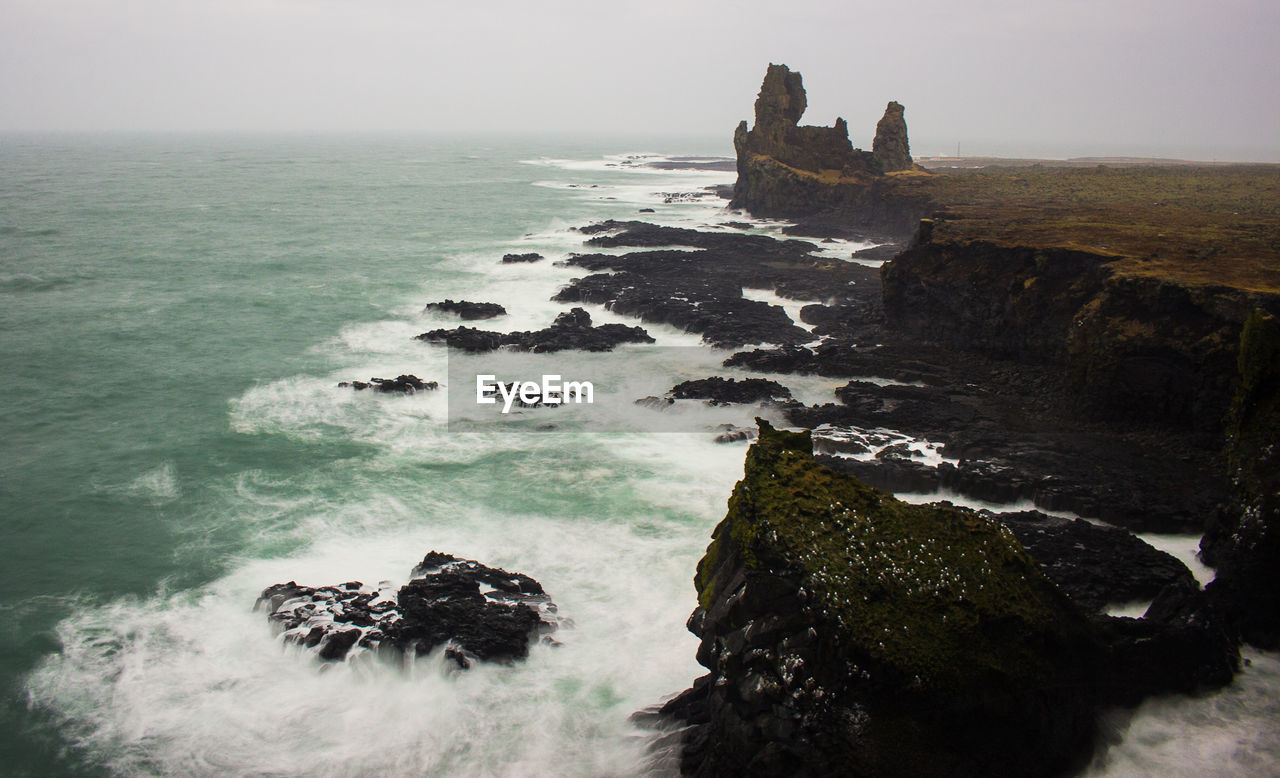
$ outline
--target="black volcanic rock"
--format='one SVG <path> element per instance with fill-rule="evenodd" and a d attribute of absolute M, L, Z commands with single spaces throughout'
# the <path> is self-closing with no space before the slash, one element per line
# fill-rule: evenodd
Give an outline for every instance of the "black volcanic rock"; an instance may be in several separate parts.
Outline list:
<path fill-rule="evenodd" d="M 747 235 L 735 233 L 709 232 L 691 229 L 655 225 L 647 222 L 607 220 L 580 228 L 581 233 L 593 236 L 586 241 L 588 245 L 603 247 L 653 248 L 680 246 L 747 253 L 757 257 L 764 255 L 794 258 L 816 250 L 817 246 L 811 242 L 798 240 L 780 241 L 765 235 Z"/>
<path fill-rule="evenodd" d="M 1198 587 L 1190 571 L 1174 557 L 1153 547 L 1124 529 L 1091 523 L 1080 519 L 1065 519 L 1031 511 L 1027 512 L 986 514 L 1008 526 L 1046 574 L 1081 607 L 1090 612 L 1100 612 L 1111 604 L 1154 600 L 1169 585 Z"/>
<path fill-rule="evenodd" d="M 886 450 L 881 451 L 873 459 L 858 459 L 816 453 L 815 461 L 833 470 L 853 476 L 869 486 L 893 493 L 930 493 L 939 487 L 938 469 L 918 460 Z M 819 445 L 815 439 L 815 449 Z"/>
<path fill-rule="evenodd" d="M 418 335 L 415 339 L 441 344 L 475 353 L 488 352 L 506 346 L 516 350 L 543 353 L 565 350 L 608 351 L 623 343 L 653 343 L 653 339 L 643 328 L 614 323 L 592 327 L 590 314 L 583 309 L 575 307 L 569 311 L 559 314 L 551 326 L 541 330 L 503 333 L 459 327 L 452 330 L 438 329 Z"/>
<path fill-rule="evenodd" d="M 608 324 L 592 327 L 590 313 L 581 308 L 576 307 L 558 315 L 551 327 L 539 331 L 517 332 L 505 336 L 505 342 L 517 350 L 540 352 L 550 352 L 572 349 L 588 351 L 608 351 L 622 343 L 650 343 L 655 342 L 643 328 L 618 324 Z"/>
<path fill-rule="evenodd" d="M 352 388 L 358 391 L 371 388 L 379 392 L 391 393 L 396 392 L 407 394 L 413 394 L 419 391 L 428 391 L 437 390 L 439 383 L 434 381 L 424 382 L 415 375 L 403 374 L 394 379 L 372 378 L 367 382 L 359 381 L 341 382 L 337 385 L 341 388 Z"/>
<path fill-rule="evenodd" d="M 780 432 L 762 423 L 760 437 L 748 451 L 744 475 L 697 571 L 698 607 L 688 625 L 701 640 L 697 658 L 710 674 L 660 711 L 683 727 L 683 771 L 693 775 L 1058 775 L 1090 753 L 1095 707 L 1086 679 L 1101 650 L 1084 620 L 1005 529 L 968 511 L 906 504 L 814 463 L 808 434 Z"/>
<path fill-rule="evenodd" d="M 1115 704 L 1134 705 L 1149 695 L 1210 690 L 1231 681 L 1238 650 L 1223 619 L 1183 566 L 1121 531 L 1036 515 L 993 517 L 947 505 L 911 506 L 815 463 L 808 433 L 778 432 L 762 422 L 760 434 L 695 578 L 700 603 L 687 625 L 701 640 L 697 657 L 710 673 L 651 715 L 669 723 L 666 744 L 678 741 L 682 771 L 690 775 L 1059 776 L 1080 768 L 1092 752 L 1098 711 Z M 1095 611 L 1113 596 L 1150 595 L 1155 599 L 1142 620 L 1083 613 L 1081 604 Z M 1029 538 L 1028 550 L 1015 539 L 1010 525 Z"/>
<path fill-rule="evenodd" d="M 508 253 L 503 256 L 501 262 L 505 264 L 520 263 L 527 263 L 536 262 L 544 259 L 543 255 L 531 252 L 529 253 Z"/>
<path fill-rule="evenodd" d="M 447 299 L 443 301 L 428 303 L 423 310 L 433 310 L 456 314 L 464 320 L 475 320 L 492 318 L 506 314 L 505 308 L 498 304 L 485 302 L 457 301 Z"/>
<path fill-rule="evenodd" d="M 1114 617 L 1095 617 L 1094 626 L 1107 644 L 1107 653 L 1097 680 L 1106 687 L 1109 698 L 1118 704 L 1133 706 L 1147 696 L 1173 693 L 1201 694 L 1228 684 L 1239 667 L 1239 641 L 1235 634 L 1232 620 L 1217 607 L 1211 595 L 1203 591 L 1193 582 L 1181 581 L 1165 586 L 1141 619 Z"/>
<path fill-rule="evenodd" d="M 705 342 L 722 347 L 761 343 L 796 344 L 813 340 L 811 333 L 795 325 L 782 307 L 745 297 L 743 289 L 764 289 L 792 299 L 861 299 L 878 296 L 879 275 L 874 269 L 813 256 L 814 244 L 795 240 L 780 241 L 766 236 L 661 227 L 640 222 L 609 222 L 581 228 L 593 244 L 609 247 L 634 246 L 652 249 L 623 255 L 593 254 L 571 256 L 565 264 L 590 270 L 592 274 L 572 281 L 552 299 L 562 302 L 586 302 L 605 305 L 610 310 L 649 321 L 668 324 L 702 335 Z M 660 246 L 691 246 L 695 251 L 653 248 Z"/>
<path fill-rule="evenodd" d="M 676 399 L 705 399 L 714 404 L 755 403 L 770 400 L 783 400 L 792 398 L 788 388 L 772 380 L 753 378 L 740 379 L 717 377 L 710 377 L 703 379 L 686 381 L 676 385 L 671 390 L 670 395 Z"/>
<path fill-rule="evenodd" d="M 496 350 L 504 344 L 506 336 L 502 333 L 461 326 L 453 329 L 435 329 L 419 335 L 415 338 L 427 342 L 447 344 L 450 348 L 460 349 L 468 352 L 479 353 Z"/>
<path fill-rule="evenodd" d="M 413 579 L 397 591 L 384 588 L 374 591 L 355 581 L 316 589 L 291 582 L 265 588 L 258 601 L 258 608 L 267 611 L 270 622 L 282 632 L 285 640 L 316 649 L 318 658 L 328 661 L 344 660 L 353 649 L 406 652 L 422 655 L 444 645 L 446 656 L 464 670 L 475 660 L 507 663 L 526 657 L 531 639 L 557 629 L 554 605 L 537 582 L 530 577 L 433 551 L 412 571 Z"/>
<path fill-rule="evenodd" d="M 880 459 L 838 466 L 881 488 L 918 491 L 927 481 L 970 497 L 999 504 L 1028 500 L 1048 510 L 1070 511 L 1139 531 L 1198 532 L 1218 501 L 1213 473 L 1196 467 L 1197 459 L 1121 440 L 1100 431 L 1084 431 L 1043 422 L 1025 408 L 1022 396 L 1003 396 L 994 391 L 990 375 L 982 385 L 964 382 L 962 370 L 950 370 L 945 363 L 914 363 L 893 349 L 830 348 L 838 353 L 826 355 L 827 343 L 818 349 L 766 350 L 733 355 L 725 365 L 777 372 L 841 372 L 848 370 L 934 384 L 922 386 L 882 385 L 854 379 L 836 391 L 840 402 L 814 406 L 790 405 L 786 416 L 796 426 L 897 430 L 907 436 L 945 445 L 948 459 L 927 476 L 917 463 L 907 467 Z M 1018 380 L 1025 382 L 1034 371 L 1026 366 Z"/>

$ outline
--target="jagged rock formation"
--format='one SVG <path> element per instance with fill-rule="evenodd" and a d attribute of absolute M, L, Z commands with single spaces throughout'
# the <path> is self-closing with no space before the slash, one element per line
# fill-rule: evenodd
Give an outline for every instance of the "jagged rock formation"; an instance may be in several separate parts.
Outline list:
<path fill-rule="evenodd" d="M 882 172 L 888 172 L 912 169 L 914 165 L 909 149 L 907 129 L 904 117 L 904 107 L 895 101 L 890 101 L 887 106 L 884 115 L 878 123 L 873 143 L 873 155 Z"/>
<path fill-rule="evenodd" d="M 1209 688 L 1230 682 L 1237 661 L 1236 646 L 1212 605 L 1181 564 L 1135 541 L 1115 546 L 1110 532 L 1038 516 L 1011 517 L 1070 595 L 1047 577 L 1007 527 L 989 516 L 944 505 L 909 505 L 822 466 L 813 458 L 811 434 L 779 431 L 759 419 L 760 434 L 695 578 L 700 603 L 688 626 L 701 640 L 697 658 L 710 672 L 657 713 L 678 727 L 684 773 L 701 776 L 782 775 L 918 776 L 1063 775 L 1090 756 L 1097 711 L 1109 704 L 1134 704 L 1147 695 Z M 1095 613 L 1107 602 L 1109 588 L 1121 596 L 1156 596 L 1144 619 L 1118 618 Z M 1114 570 L 1105 556 L 1122 557 L 1139 570 Z"/>
<path fill-rule="evenodd" d="M 483 353 L 507 346 L 516 350 L 546 353 L 564 350 L 609 351 L 622 343 L 653 343 L 654 339 L 642 328 L 615 323 L 593 326 L 590 315 L 585 309 L 574 307 L 570 311 L 559 314 L 550 327 L 541 330 L 504 333 L 465 327 L 433 330 L 416 336 L 418 340 L 446 345 L 473 353 Z"/>
<path fill-rule="evenodd" d="M 901 105 L 892 101 L 878 129 L 873 153 L 852 147 L 845 119 L 837 118 L 833 127 L 798 125 L 807 103 L 801 76 L 784 65 L 770 64 L 755 104 L 755 125 L 749 129 L 746 121 L 739 123 L 734 136 L 738 174 L 731 205 L 762 216 L 811 217 L 826 214 L 825 222 L 833 220 L 864 229 L 901 236 L 910 234 L 916 222 L 932 208 L 929 198 L 889 196 L 883 173 L 912 169 Z"/>
<path fill-rule="evenodd" d="M 263 591 L 256 607 L 267 611 L 271 624 L 283 634 L 284 640 L 315 648 L 319 659 L 336 662 L 362 650 L 409 652 L 422 656 L 443 645 L 446 657 L 465 670 L 475 660 L 509 662 L 526 657 L 530 639 L 557 629 L 556 608 L 537 581 L 523 574 L 487 567 L 474 561 L 432 551 L 412 570 L 412 580 L 397 591 L 384 586 L 374 590 L 357 581 L 316 588 L 291 582 L 272 585 Z"/>
<path fill-rule="evenodd" d="M 716 376 L 703 379 L 684 381 L 674 386 L 668 394 L 675 399 L 702 399 L 713 405 L 744 403 L 756 403 L 774 400 L 788 400 L 792 397 L 789 389 L 775 381 L 760 378 L 728 379 Z"/>
<path fill-rule="evenodd" d="M 1079 606 L 1090 613 L 1101 613 L 1110 605 L 1143 601 L 1152 602 L 1168 586 L 1199 588 L 1187 567 L 1170 555 L 1154 548 L 1132 533 L 1116 527 L 1094 524 L 1081 519 L 1065 519 L 1033 511 L 1011 513 L 986 514 L 1008 526 L 1050 579 Z"/>
<path fill-rule="evenodd" d="M 806 109 L 807 102 L 800 72 L 791 72 L 787 66 L 770 64 L 755 103 L 755 127 L 749 131 L 742 122 L 734 139 L 741 163 L 743 151 L 750 155 L 766 156 L 786 166 L 812 172 L 828 170 L 855 172 L 868 172 L 875 170 L 872 155 L 852 147 L 845 121 L 838 117 L 833 127 L 817 126 L 799 126 L 798 122 Z"/>
<path fill-rule="evenodd" d="M 463 300 L 457 301 L 447 299 L 443 301 L 428 303 L 423 310 L 430 311 L 435 310 L 455 314 L 464 320 L 472 320 L 492 318 L 506 314 L 505 307 L 495 303 L 467 301 Z"/>
<path fill-rule="evenodd" d="M 626 254 L 587 254 L 570 257 L 565 264 L 590 270 L 592 274 L 573 280 L 552 298 L 559 302 L 600 304 L 617 313 L 638 317 L 643 321 L 669 324 L 702 335 L 706 343 L 724 347 L 761 343 L 804 343 L 813 339 L 808 331 L 795 325 L 782 307 L 742 296 L 744 288 L 771 289 L 781 296 L 802 299 L 822 299 L 863 279 L 875 280 L 874 269 L 810 255 L 818 246 L 800 240 L 776 240 L 767 236 L 698 231 L 633 222 L 607 222 L 582 228 L 594 247 L 694 247 L 697 251 L 657 249 Z"/>
<path fill-rule="evenodd" d="M 694 775 L 1052 775 L 1073 764 L 1092 738 L 1092 701 L 1080 691 L 1099 647 L 1084 621 L 1001 524 L 955 509 L 908 505 L 814 463 L 809 433 L 778 432 L 762 421 L 760 437 L 748 453 L 743 480 L 736 486 L 727 513 L 697 570 L 699 606 L 689 628 L 702 639 L 697 658 L 711 673 L 664 709 L 697 725 L 686 740 L 684 769 Z"/>

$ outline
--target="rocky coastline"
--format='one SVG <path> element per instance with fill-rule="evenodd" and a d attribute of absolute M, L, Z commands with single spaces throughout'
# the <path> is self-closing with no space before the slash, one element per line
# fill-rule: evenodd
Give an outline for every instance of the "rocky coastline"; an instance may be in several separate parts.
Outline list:
<path fill-rule="evenodd" d="M 1062 775 L 1083 767 L 1096 746 L 1098 711 L 1161 693 L 1202 691 L 1227 684 L 1238 667 L 1240 640 L 1275 648 L 1280 620 L 1280 484 L 1276 460 L 1280 293 L 1275 252 L 1241 239 L 1238 261 L 1216 275 L 1202 266 L 1222 246 L 1185 250 L 1177 240 L 1209 234 L 1198 213 L 1148 214 L 1156 244 L 1143 244 L 1145 223 L 1090 236 L 1088 226 L 1061 227 L 1073 209 L 1047 203 L 1029 228 L 1017 221 L 1031 212 L 967 207 L 955 183 L 936 184 L 910 161 L 902 106 L 890 102 L 870 153 L 850 148 L 847 126 L 801 127 L 805 98 L 799 74 L 771 64 L 757 99 L 753 129 L 743 122 L 734 134 L 739 176 L 731 204 L 759 215 L 799 218 L 801 234 L 880 235 L 893 247 L 878 276 L 826 284 L 830 293 L 806 297 L 791 277 L 742 279 L 788 298 L 823 300 L 801 309 L 821 345 L 802 345 L 782 331 L 725 361 L 730 368 L 851 378 L 832 405 L 787 404 L 787 420 L 811 433 L 778 432 L 763 422 L 740 481 L 695 577 L 700 605 L 688 622 L 709 673 L 655 714 L 676 739 L 682 771 L 695 775 Z M 1071 511 L 1114 526 L 1026 513 L 978 515 L 945 505 L 915 509 L 873 488 L 954 492 L 1002 503 L 1029 500 L 1046 510 Z M 1132 531 L 1203 533 L 1202 556 L 1217 576 L 1204 590 L 1182 563 L 1146 545 Z M 1001 591 L 985 612 L 969 592 L 931 590 L 936 599 L 893 614 L 932 580 L 965 584 L 965 559 L 1003 560 L 974 576 L 971 584 Z M 938 553 L 935 544 L 958 521 L 1005 550 Z M 931 441 L 946 455 L 941 463 L 872 432 L 881 427 Z M 947 618 L 958 606 L 975 632 L 927 633 L 915 618 Z M 1106 606 L 1121 600 L 1150 602 L 1141 618 L 1108 616 Z M 1028 582 L 1052 581 L 1028 619 Z M 934 666 L 948 681 L 917 671 L 919 657 L 944 657 Z M 1219 213 L 1218 236 L 1228 241 L 1239 225 Z M 1276 237 L 1275 213 L 1248 229 Z M 998 668 L 978 669 L 1013 650 L 1018 659 Z M 962 653 L 995 635 L 999 641 L 963 658 Z M 869 548 L 885 557 L 873 565 L 863 557 Z"/>
<path fill-rule="evenodd" d="M 637 719 L 664 732 L 656 749 L 690 775 L 1065 775 L 1084 767 L 1099 745 L 1102 713 L 1161 694 L 1205 692 L 1228 684 L 1239 667 L 1240 644 L 1280 647 L 1280 324 L 1279 215 L 1233 213 L 1206 228 L 1190 211 L 1147 213 L 1126 231 L 1111 224 L 1130 207 L 1031 199 L 1006 204 L 1006 178 L 930 173 L 912 161 L 903 106 L 890 101 L 868 152 L 854 148 L 842 118 L 831 127 L 801 126 L 807 100 L 799 73 L 770 64 L 755 106 L 755 126 L 738 125 L 732 208 L 795 221 L 784 240 L 732 229 L 697 230 L 615 219 L 580 227 L 586 249 L 562 263 L 582 271 L 553 296 L 559 304 L 595 304 L 645 323 L 672 325 L 726 351 L 725 374 L 694 378 L 636 403 L 658 406 L 684 400 L 769 406 L 796 429 L 721 429 L 717 442 L 748 445 L 744 472 L 693 578 L 699 605 L 688 622 L 707 676 Z M 316 649 L 323 660 L 344 659 L 353 648 L 423 653 L 446 644 L 455 663 L 522 658 L 530 640 L 557 623 L 537 582 L 463 560 L 429 557 L 397 597 L 354 583 L 316 589 L 291 582 L 266 589 L 262 600 L 287 639 Z M 574 306 L 543 330 L 504 333 L 462 326 L 425 332 L 417 339 L 468 351 L 601 351 L 653 340 L 641 326 L 594 325 L 586 309 Z M 1203 535 L 1201 558 L 1217 572 L 1206 588 L 1183 563 L 1137 536 L 1147 532 Z M 788 375 L 838 379 L 835 402 L 806 404 L 786 385 Z M 1221 253 L 1187 253 L 1190 239 L 1208 236 L 1243 248 L 1220 274 L 1204 267 Z M 437 602 L 472 633 L 435 634 L 431 608 L 406 632 L 413 604 Z M 916 506 L 890 495 L 947 493 L 1016 509 L 977 511 L 942 502 Z M 505 314 L 493 303 L 446 300 L 428 307 L 471 321 Z M 854 236 L 881 244 L 845 259 L 822 254 L 819 240 Z M 409 393 L 435 387 L 408 375 L 351 386 Z M 1111 172 L 1083 170 L 1064 178 L 1070 187 L 1112 186 Z M 754 289 L 800 303 L 799 319 L 751 294 Z M 1059 174 L 1031 171 L 1018 181 L 1059 186 Z M 1149 186 L 1160 174 L 1132 173 L 1116 186 Z M 539 262 L 538 254 L 508 254 L 503 263 Z"/>
<path fill-rule="evenodd" d="M 940 505 L 910 505 L 816 462 L 810 434 L 776 430 L 762 420 L 760 434 L 695 578 L 700 603 L 688 626 L 701 640 L 697 658 L 710 673 L 657 711 L 658 718 L 678 727 L 682 772 L 693 775 L 1061 775 L 1083 766 L 1097 737 L 1097 713 L 1103 706 L 1130 704 L 1152 694 L 1213 688 L 1229 681 L 1237 665 L 1235 638 L 1182 564 L 1123 532 L 1036 515 L 997 516 Z M 1100 611 L 1109 594 L 1159 593 L 1142 619 L 1110 617 Z"/>

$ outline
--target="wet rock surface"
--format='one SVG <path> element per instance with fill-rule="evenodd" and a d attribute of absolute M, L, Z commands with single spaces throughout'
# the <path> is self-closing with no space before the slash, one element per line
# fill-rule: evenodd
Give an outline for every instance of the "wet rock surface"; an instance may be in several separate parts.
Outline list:
<path fill-rule="evenodd" d="M 663 744 L 681 754 L 683 773 L 694 775 L 1063 775 L 1082 766 L 1092 752 L 1099 710 L 1115 704 L 1131 705 L 1152 694 L 1215 688 L 1229 682 L 1236 665 L 1236 643 L 1210 601 L 1182 565 L 1119 530 L 1028 514 L 995 517 L 945 505 L 908 505 L 823 467 L 810 455 L 810 434 L 780 432 L 763 423 L 725 516 L 697 569 L 698 606 L 687 626 L 701 638 L 697 659 L 710 673 L 647 717 L 668 728 Z M 1155 596 L 1143 619 L 1117 618 L 1096 613 L 1110 596 L 1107 592 Z M 1026 550 L 1013 534 L 1029 538 Z"/>
<path fill-rule="evenodd" d="M 362 381 L 341 382 L 337 385 L 341 388 L 350 388 L 359 391 L 371 388 L 378 392 L 412 394 L 422 391 L 434 391 L 440 387 L 437 381 L 424 381 L 416 376 L 409 374 L 403 374 L 394 379 L 379 378 L 375 377 L 366 382 Z"/>
<path fill-rule="evenodd" d="M 443 301 L 428 303 L 424 309 L 430 311 L 441 311 L 457 315 L 464 320 L 475 320 L 493 318 L 507 313 L 504 307 L 495 303 L 467 301 L 463 300 L 457 301 L 447 299 Z"/>
<path fill-rule="evenodd" d="M 1156 549 L 1131 533 L 1119 528 L 1095 524 L 1079 519 L 1061 518 L 1034 511 L 1009 513 L 983 513 L 1008 527 L 1037 562 L 1046 575 L 1086 611 L 1100 613 L 1109 605 L 1141 601 L 1153 601 L 1168 586 L 1199 588 L 1194 577 L 1184 564 L 1172 556 Z"/>
<path fill-rule="evenodd" d="M 565 264 L 591 271 L 591 275 L 575 279 L 555 296 L 555 301 L 598 303 L 615 312 L 701 334 L 705 343 L 725 347 L 764 343 L 801 344 L 813 340 L 811 333 L 796 325 L 780 306 L 746 298 L 743 289 L 771 290 L 783 297 L 800 300 L 824 300 L 834 297 L 879 296 L 878 275 L 872 268 L 814 256 L 816 245 L 803 241 L 779 241 L 766 236 L 704 232 L 632 222 L 607 222 L 582 228 L 593 244 L 605 247 L 634 246 L 652 249 L 620 255 L 590 254 L 571 256 Z M 667 246 L 692 246 L 694 251 L 656 248 Z"/>
<path fill-rule="evenodd" d="M 715 404 L 756 403 L 765 401 L 790 399 L 791 393 L 788 388 L 774 381 L 756 378 L 739 379 L 718 377 L 686 381 L 676 385 L 670 390 L 670 396 L 675 399 L 703 399 Z"/>
<path fill-rule="evenodd" d="M 443 646 L 445 656 L 463 670 L 476 661 L 510 662 L 527 657 L 530 642 L 541 635 L 546 641 L 558 625 L 556 608 L 537 581 L 525 575 L 485 566 L 472 560 L 432 551 L 411 571 L 412 580 L 397 590 L 385 583 L 375 589 L 357 581 L 317 588 L 290 582 L 272 585 L 264 590 L 256 604 L 286 641 L 317 649 L 316 656 L 325 661 L 345 660 L 354 650 L 423 655 Z"/>
<path fill-rule="evenodd" d="M 743 332 L 690 328 L 717 345 L 770 344 L 733 355 L 725 367 L 850 379 L 829 403 L 786 406 L 790 423 L 814 430 L 815 462 L 887 489 L 918 492 L 946 490 L 993 503 L 1025 502 L 1123 525 L 1110 527 L 1033 512 L 986 516 L 944 505 L 930 510 L 1006 525 L 1063 599 L 1050 622 L 1069 631 L 1074 649 L 1036 638 L 1017 597 L 1005 592 L 974 640 L 997 640 L 999 652 L 1030 638 L 1017 663 L 1046 661 L 1049 673 L 1025 688 L 1070 699 L 1027 696 L 991 671 L 959 700 L 937 680 L 892 665 L 940 653 L 910 614 L 948 614 L 948 598 L 881 620 L 868 614 L 912 593 L 914 559 L 859 568 L 856 553 L 869 539 L 844 536 L 833 476 L 791 481 L 809 453 L 763 432 L 697 574 L 700 607 L 688 621 L 709 674 L 661 709 L 688 775 L 1048 775 L 1069 773 L 1087 758 L 1098 706 L 1135 704 L 1149 695 L 1220 688 L 1237 669 L 1240 634 L 1266 647 L 1280 644 L 1277 458 L 1280 308 L 1264 283 L 1242 291 L 1213 283 L 1172 283 L 1159 272 L 1115 273 L 1110 239 L 1078 229 L 1085 240 L 1013 242 L 1006 235 L 950 229 L 973 214 L 941 212 L 911 160 L 901 105 L 889 103 L 870 154 L 852 148 L 842 119 L 832 127 L 800 127 L 807 99 L 798 73 L 771 64 L 756 103 L 755 127 L 740 123 L 734 137 L 739 173 L 731 205 L 762 215 L 799 219 L 785 234 L 849 239 L 886 232 L 885 245 L 850 257 L 863 262 L 887 261 L 875 282 L 817 284 L 800 272 L 790 290 L 781 278 L 759 283 L 782 253 L 759 265 L 733 257 L 762 250 L 688 235 L 638 229 L 636 238 L 604 237 L 599 246 L 694 247 L 683 259 L 653 249 L 624 259 L 589 256 L 570 261 L 614 279 L 587 277 L 568 289 L 634 315 L 675 323 L 692 316 L 657 299 L 689 300 L 688 283 L 656 283 L 663 266 L 694 268 L 699 253 L 719 267 L 702 290 L 732 297 L 733 283 L 811 302 L 800 314 L 810 339 L 766 325 Z M 1218 578 L 1203 592 L 1183 564 L 1143 542 L 1129 530 L 1198 533 L 1208 524 L 1204 559 L 1220 567 Z M 897 539 L 899 547 L 922 551 L 939 529 L 918 526 Z M 1111 617 L 1103 611 L 1118 601 L 1152 601 L 1142 618 Z M 864 607 L 849 632 L 830 615 Z M 892 652 L 898 629 L 910 626 L 910 651 Z M 1032 236 L 1044 217 L 1034 206 L 1025 215 Z M 765 478 L 755 471 L 771 455 L 775 470 Z M 944 666 L 973 670 L 975 662 L 951 660 Z M 977 603 L 964 596 L 970 627 Z M 867 568 L 882 576 L 858 580 Z"/>
<path fill-rule="evenodd" d="M 540 261 L 544 259 L 543 255 L 532 252 L 527 253 L 511 253 L 505 254 L 500 261 L 505 264 L 524 263 L 530 263 Z"/>
<path fill-rule="evenodd" d="M 762 423 L 759 439 L 748 452 L 745 473 L 697 571 L 699 605 L 688 626 L 701 640 L 697 658 L 710 673 L 661 709 L 659 718 L 680 722 L 684 772 L 694 775 L 932 775 L 1056 775 L 1087 753 L 1093 731 L 1093 700 L 1079 692 L 1100 649 L 1085 622 L 1002 526 L 966 511 L 905 504 L 815 464 L 809 452 L 809 434 L 778 432 Z"/>
<path fill-rule="evenodd" d="M 503 333 L 466 327 L 434 330 L 418 335 L 416 339 L 428 342 L 445 344 L 451 347 L 474 353 L 488 352 L 507 346 L 515 350 L 543 353 L 565 350 L 608 351 L 623 343 L 653 343 L 653 339 L 643 328 L 615 323 L 593 326 L 590 314 L 582 308 L 575 308 L 559 314 L 551 326 L 540 330 Z"/>
<path fill-rule="evenodd" d="M 854 465 L 833 465 L 886 489 L 927 492 L 929 483 L 965 496 L 994 503 L 1029 501 L 1047 510 L 1071 511 L 1138 531 L 1199 532 L 1222 494 L 1211 452 L 1191 446 L 1185 439 L 1149 430 L 1129 430 L 1127 435 L 1064 413 L 1066 398 L 1055 408 L 1051 373 L 1036 368 L 945 357 L 921 348 L 912 358 L 894 359 L 898 347 L 848 348 L 827 345 L 818 349 L 779 349 L 734 355 L 725 365 L 750 366 L 774 372 L 818 372 L 835 375 L 855 370 L 865 375 L 890 374 L 895 380 L 912 380 L 926 385 L 885 385 L 855 378 L 836 391 L 838 403 L 788 408 L 791 423 L 812 429 L 824 425 L 863 430 L 886 428 L 942 445 L 946 461 L 934 463 L 932 475 L 917 463 L 907 466 L 882 458 Z"/>

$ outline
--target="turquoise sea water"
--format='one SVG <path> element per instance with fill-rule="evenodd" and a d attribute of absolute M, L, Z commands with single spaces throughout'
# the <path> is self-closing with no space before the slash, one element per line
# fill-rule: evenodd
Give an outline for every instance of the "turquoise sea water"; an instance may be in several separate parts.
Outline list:
<path fill-rule="evenodd" d="M 337 379 L 433 370 L 426 346 L 408 339 L 430 323 L 417 312 L 431 298 L 502 296 L 535 326 L 549 324 L 555 280 L 531 285 L 518 275 L 548 276 L 543 267 L 518 269 L 497 282 L 487 276 L 503 252 L 526 248 L 555 254 L 569 225 L 637 209 L 569 188 L 601 176 L 600 164 L 580 171 L 548 159 L 598 160 L 631 141 L 590 144 L 377 138 L 5 137 L 0 143 L 0 365 L 8 386 L 0 423 L 5 445 L 0 465 L 4 652 L 0 760 L 6 774 L 177 772 L 254 774 L 274 770 L 269 754 L 311 740 L 305 690 L 293 742 L 286 721 L 268 721 L 258 742 L 229 745 L 244 717 L 219 728 L 220 694 L 246 681 L 237 662 L 198 636 L 249 630 L 258 648 L 281 658 L 260 615 L 249 614 L 255 590 L 280 579 L 399 578 L 431 547 L 537 574 L 554 592 L 557 580 L 622 574 L 609 557 L 570 554 L 552 571 L 557 532 L 590 534 L 599 554 L 624 553 L 631 535 L 652 546 L 662 565 L 684 563 L 683 590 L 703 536 L 734 475 L 722 466 L 719 488 L 678 505 L 656 506 L 639 485 L 665 470 L 659 454 L 632 447 L 624 461 L 580 440 L 533 443 L 509 436 L 460 442 L 443 434 L 430 399 L 355 396 L 334 388 Z M 569 676 L 552 680 L 587 709 L 616 712 L 615 729 L 645 698 Z M 312 746 L 322 761 L 278 769 L 346 774 L 379 765 L 359 748 Z M 648 594 L 682 598 L 666 625 L 680 627 L 693 595 L 662 582 Z M 429 750 L 404 768 L 443 770 L 470 762 Z M 675 692 L 696 672 L 689 659 L 654 695 Z M 661 190 L 654 174 L 614 173 L 610 180 Z M 205 677 L 176 681 L 153 666 L 167 660 Z M 321 678 L 313 663 L 290 657 L 305 672 L 293 689 Z M 617 580 L 582 596 L 619 595 Z M 249 617 L 219 624 L 223 606 Z M 264 702 L 248 691 L 231 706 Z M 635 602 L 637 619 L 659 606 Z M 682 548 L 672 561 L 665 558 L 674 537 Z M 636 569 L 655 561 L 640 552 Z"/>
<path fill-rule="evenodd" d="M 411 337 L 453 320 L 421 311 L 424 303 L 449 297 L 499 302 L 510 311 L 493 329 L 543 328 L 565 307 L 548 299 L 575 271 L 551 264 L 583 244 L 571 227 L 606 218 L 636 217 L 693 227 L 731 218 L 715 200 L 673 196 L 732 181 L 732 174 L 630 169 L 626 152 L 729 153 L 727 139 L 557 141 L 366 137 L 0 136 L 0 371 L 7 389 L 0 411 L 0 584 L 0 685 L 0 775 L 634 775 L 646 769 L 647 735 L 627 722 L 630 714 L 684 688 L 700 672 L 684 622 L 694 605 L 691 575 L 740 470 L 744 445 L 714 445 L 709 435 L 571 435 L 449 434 L 441 395 L 391 397 L 338 389 L 337 381 L 414 373 L 429 381 L 445 377 L 444 353 Z M 252 602 L 271 583 L 403 582 L 414 563 L 434 548 L 539 578 L 569 620 L 558 649 L 538 645 L 524 664 L 451 673 L 435 656 L 401 668 L 370 660 L 327 666 L 276 639 Z M 1224 694 L 1214 712 L 1172 703 L 1140 719 L 1114 761 L 1123 767 L 1214 764 L 1270 748 L 1230 744 L 1256 717 Z M 1278 673 L 1274 659 L 1259 655 L 1254 685 L 1236 691 L 1264 712 Z M 661 346 L 695 346 L 694 336 L 646 324 Z M 501 254 L 530 251 L 549 257 L 534 265 L 501 265 Z M 833 387 L 817 381 L 801 387 L 816 401 Z M 597 322 L 623 320 L 593 308 Z"/>

